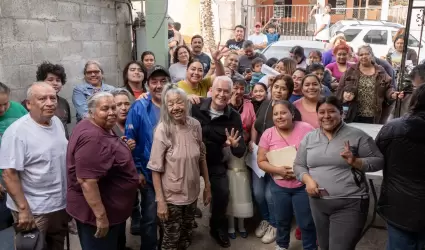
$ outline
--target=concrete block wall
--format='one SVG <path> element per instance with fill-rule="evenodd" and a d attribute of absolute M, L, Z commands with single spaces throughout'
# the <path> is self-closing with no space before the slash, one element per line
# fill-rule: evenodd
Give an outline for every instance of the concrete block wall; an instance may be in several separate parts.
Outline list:
<path fill-rule="evenodd" d="M 81 83 L 83 78 L 83 67 L 86 61 L 90 59 L 98 60 L 103 66 L 105 73 L 105 82 L 112 85 L 122 86 L 122 70 L 127 62 L 131 60 L 131 36 L 130 15 L 128 7 L 124 4 L 111 0 L 0 0 L 0 81 L 6 84 L 12 88 L 12 99 L 19 101 L 24 100 L 27 86 L 35 81 L 35 77 L 37 65 L 46 60 L 55 63 L 59 63 L 64 66 L 67 74 L 67 82 L 59 95 L 68 99 L 72 107 L 71 97 L 74 86 Z"/>

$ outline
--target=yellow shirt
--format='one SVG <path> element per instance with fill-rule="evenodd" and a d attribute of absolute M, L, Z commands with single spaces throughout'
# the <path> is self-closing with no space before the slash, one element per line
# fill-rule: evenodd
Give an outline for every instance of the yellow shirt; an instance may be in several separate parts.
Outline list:
<path fill-rule="evenodd" d="M 182 89 L 189 95 L 195 95 L 203 97 L 207 97 L 207 94 L 209 90 L 212 86 L 212 82 L 211 77 L 207 77 L 207 78 L 202 79 L 198 85 L 197 88 L 192 88 L 192 86 L 184 80 L 180 81 L 177 83 L 178 87 Z"/>

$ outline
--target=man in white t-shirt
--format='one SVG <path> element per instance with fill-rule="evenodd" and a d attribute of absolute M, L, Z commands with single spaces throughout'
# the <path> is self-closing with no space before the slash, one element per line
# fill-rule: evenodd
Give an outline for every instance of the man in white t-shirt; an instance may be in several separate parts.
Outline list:
<path fill-rule="evenodd" d="M 2 137 L 2 144 L 7 145 L 0 148 L 0 169 L 4 169 L 3 176 L 8 195 L 7 206 L 12 212 L 18 230 L 27 231 L 37 227 L 46 238 L 47 249 L 64 250 L 64 240 L 67 230 L 68 216 L 65 210 L 66 204 L 66 161 L 67 141 L 64 128 L 60 119 L 54 115 L 57 105 L 57 98 L 56 91 L 48 83 L 41 82 L 32 84 L 27 93 L 27 106 L 30 113 L 22 117 L 9 126 Z"/>
<path fill-rule="evenodd" d="M 332 6 L 331 4 L 327 4 L 324 9 L 324 13 L 317 13 L 318 9 L 319 10 L 320 6 L 318 4 L 313 7 L 313 8 L 310 13 L 310 17 L 315 18 L 316 25 L 316 29 L 314 35 L 316 40 L 318 41 L 329 42 L 330 38 L 330 16 L 329 14 L 331 10 Z"/>
<path fill-rule="evenodd" d="M 267 41 L 267 37 L 264 33 L 260 32 L 262 31 L 262 26 L 260 22 L 258 22 L 255 24 L 254 33 L 249 36 L 248 39 L 249 40 L 253 42 L 255 51 L 258 52 L 266 48 L 268 40 Z"/>

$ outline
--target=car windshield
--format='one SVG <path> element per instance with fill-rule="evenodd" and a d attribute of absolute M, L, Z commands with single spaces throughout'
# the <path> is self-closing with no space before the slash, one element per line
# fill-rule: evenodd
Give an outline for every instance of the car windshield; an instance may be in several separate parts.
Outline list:
<path fill-rule="evenodd" d="M 289 52 L 292 47 L 293 46 L 270 46 L 270 47 L 266 49 L 263 53 L 264 56 L 268 59 L 274 57 L 279 59 L 283 58 L 290 57 L 290 53 Z M 304 49 L 305 56 L 307 57 L 311 51 L 318 50 L 322 52 L 325 50 L 323 49 L 313 48 L 303 47 Z"/>

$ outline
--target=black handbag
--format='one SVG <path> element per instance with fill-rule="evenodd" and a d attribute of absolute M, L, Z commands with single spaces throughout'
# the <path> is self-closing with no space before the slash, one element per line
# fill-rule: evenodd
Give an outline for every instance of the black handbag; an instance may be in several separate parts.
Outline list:
<path fill-rule="evenodd" d="M 15 250 L 47 250 L 44 234 L 36 228 L 31 230 L 23 232 L 24 231 L 18 232 L 15 236 Z"/>

